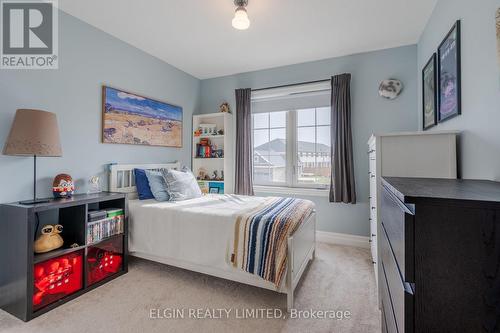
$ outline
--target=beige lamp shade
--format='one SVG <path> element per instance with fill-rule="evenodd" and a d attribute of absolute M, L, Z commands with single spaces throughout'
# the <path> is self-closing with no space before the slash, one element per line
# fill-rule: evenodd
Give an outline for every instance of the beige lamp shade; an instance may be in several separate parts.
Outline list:
<path fill-rule="evenodd" d="M 3 155 L 31 155 L 51 157 L 58 157 L 62 155 L 58 125 L 56 114 L 46 111 L 27 109 L 19 109 L 16 113 L 12 126 L 3 151 Z"/>

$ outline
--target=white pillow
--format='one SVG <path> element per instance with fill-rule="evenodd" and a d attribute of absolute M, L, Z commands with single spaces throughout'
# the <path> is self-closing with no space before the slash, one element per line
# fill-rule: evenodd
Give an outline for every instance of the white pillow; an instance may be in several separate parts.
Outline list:
<path fill-rule="evenodd" d="M 170 196 L 169 201 L 179 201 L 202 197 L 202 193 L 195 177 L 192 173 L 188 168 L 183 168 L 182 171 L 179 171 L 171 169 L 162 171 L 163 177 L 165 179 L 167 192 Z"/>

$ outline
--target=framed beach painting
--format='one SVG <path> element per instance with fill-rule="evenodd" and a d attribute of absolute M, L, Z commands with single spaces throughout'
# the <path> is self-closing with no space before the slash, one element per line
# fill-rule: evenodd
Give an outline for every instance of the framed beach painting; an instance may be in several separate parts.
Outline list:
<path fill-rule="evenodd" d="M 461 27 L 460 22 L 458 20 L 438 48 L 438 78 L 439 98 L 438 102 L 439 106 L 438 117 L 439 123 L 461 114 L 461 40 L 460 36 L 461 32 Z"/>
<path fill-rule="evenodd" d="M 103 103 L 102 112 L 103 129 L 102 138 L 102 143 L 127 144 L 170 147 L 182 148 L 182 137 L 183 111 L 181 107 L 117 89 L 106 86 L 102 87 L 102 99 Z"/>
<path fill-rule="evenodd" d="M 437 125 L 437 105 L 436 62 L 436 53 L 434 53 L 423 69 L 422 72 L 422 80 L 423 102 L 423 130 L 426 130 L 436 125 Z"/>

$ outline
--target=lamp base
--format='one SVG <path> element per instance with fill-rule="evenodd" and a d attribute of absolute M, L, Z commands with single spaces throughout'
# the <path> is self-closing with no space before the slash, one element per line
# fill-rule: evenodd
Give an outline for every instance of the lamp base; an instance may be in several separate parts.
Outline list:
<path fill-rule="evenodd" d="M 50 199 L 34 199 L 36 200 L 32 200 L 20 201 L 19 204 L 24 205 L 33 205 L 37 204 L 46 203 L 50 202 Z"/>

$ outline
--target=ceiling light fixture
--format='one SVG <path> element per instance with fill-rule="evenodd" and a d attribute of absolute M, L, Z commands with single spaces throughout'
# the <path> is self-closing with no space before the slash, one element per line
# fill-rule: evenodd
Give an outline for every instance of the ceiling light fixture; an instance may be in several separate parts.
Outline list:
<path fill-rule="evenodd" d="M 232 26 L 236 29 L 241 30 L 245 30 L 249 28 L 250 24 L 250 20 L 249 20 L 247 12 L 246 7 L 248 4 L 248 0 L 234 0 L 234 3 L 237 8 L 235 12 L 235 15 L 232 21 Z"/>

